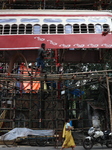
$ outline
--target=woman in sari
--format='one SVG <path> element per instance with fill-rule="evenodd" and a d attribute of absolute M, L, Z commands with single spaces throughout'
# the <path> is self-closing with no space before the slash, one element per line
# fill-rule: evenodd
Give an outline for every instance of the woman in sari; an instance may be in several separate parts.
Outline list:
<path fill-rule="evenodd" d="M 70 123 L 70 119 L 66 119 L 65 125 L 64 125 L 62 137 L 66 139 L 64 141 L 62 147 L 60 150 L 63 150 L 65 148 L 72 148 L 72 150 L 74 150 L 75 144 L 74 140 L 72 136 L 71 131 L 71 130 L 75 129 L 70 125 L 69 121 Z"/>

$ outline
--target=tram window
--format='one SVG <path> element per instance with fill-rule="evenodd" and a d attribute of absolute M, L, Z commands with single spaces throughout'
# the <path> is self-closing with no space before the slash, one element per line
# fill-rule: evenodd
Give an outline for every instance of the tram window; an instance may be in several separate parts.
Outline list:
<path fill-rule="evenodd" d="M 107 22 L 107 19 L 103 18 L 91 18 L 87 21 L 90 21 L 92 23 L 99 23 L 97 22 L 102 23 Z"/>
<path fill-rule="evenodd" d="M 87 28 L 86 24 L 81 24 L 81 33 L 87 33 Z"/>
<path fill-rule="evenodd" d="M 39 24 L 35 24 L 33 28 L 33 34 L 40 34 L 41 30 L 41 28 Z"/>
<path fill-rule="evenodd" d="M 57 27 L 57 33 L 64 33 L 64 28 L 62 24 L 59 24 Z"/>
<path fill-rule="evenodd" d="M 19 34 L 24 34 L 25 29 L 25 25 L 24 24 L 20 24 L 19 27 Z"/>
<path fill-rule="evenodd" d="M 50 32 L 51 34 L 56 33 L 56 25 L 52 24 L 51 26 L 50 24 Z"/>
<path fill-rule="evenodd" d="M 27 24 L 26 27 L 26 34 L 32 34 L 32 25 L 31 24 Z"/>
<path fill-rule="evenodd" d="M 15 24 L 14 23 L 11 27 L 11 34 L 17 34 L 17 25 Z"/>
<path fill-rule="evenodd" d="M 31 19 L 27 18 L 22 18 L 21 21 L 22 22 L 34 23 L 39 22 L 39 19 L 34 19 L 36 18 Z"/>
<path fill-rule="evenodd" d="M 94 25 L 93 24 L 89 24 L 88 27 L 89 33 L 94 33 Z"/>
<path fill-rule="evenodd" d="M 103 31 L 109 31 L 110 29 L 109 30 L 109 25 L 107 24 L 103 24 Z"/>
<path fill-rule="evenodd" d="M 65 25 L 65 33 L 69 34 L 72 33 L 72 26 L 70 24 L 66 24 L 68 25 Z"/>
<path fill-rule="evenodd" d="M 73 27 L 73 33 L 80 33 L 79 26 L 79 24 L 74 24 Z"/>
<path fill-rule="evenodd" d="M 1 26 L 0 24 L 0 34 L 2 34 L 3 28 L 2 24 Z"/>
<path fill-rule="evenodd" d="M 102 33 L 102 29 L 101 24 L 96 24 L 95 27 L 95 33 Z"/>
<path fill-rule="evenodd" d="M 57 18 L 52 19 L 54 18 L 48 18 L 43 20 L 45 23 L 55 23 L 53 22 L 57 23 L 62 22 L 62 20 Z"/>
<path fill-rule="evenodd" d="M 15 19 L 0 19 L 0 23 L 14 23 L 18 20 Z"/>
<path fill-rule="evenodd" d="M 48 34 L 48 26 L 49 25 L 46 24 L 42 25 L 42 34 Z"/>
<path fill-rule="evenodd" d="M 10 25 L 6 24 L 4 27 L 4 34 L 9 34 L 10 30 Z"/>
<path fill-rule="evenodd" d="M 66 22 L 72 23 L 70 22 L 76 23 L 85 22 L 85 19 L 67 19 Z"/>

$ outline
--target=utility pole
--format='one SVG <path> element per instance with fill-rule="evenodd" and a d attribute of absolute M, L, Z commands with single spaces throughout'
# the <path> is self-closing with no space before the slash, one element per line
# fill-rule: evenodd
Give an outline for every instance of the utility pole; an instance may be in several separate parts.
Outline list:
<path fill-rule="evenodd" d="M 109 110 L 110 124 L 110 129 L 112 133 L 112 109 L 111 104 L 112 106 L 111 101 L 110 95 L 109 82 L 109 78 L 110 77 L 106 76 L 107 89 L 108 95 L 108 104 Z"/>

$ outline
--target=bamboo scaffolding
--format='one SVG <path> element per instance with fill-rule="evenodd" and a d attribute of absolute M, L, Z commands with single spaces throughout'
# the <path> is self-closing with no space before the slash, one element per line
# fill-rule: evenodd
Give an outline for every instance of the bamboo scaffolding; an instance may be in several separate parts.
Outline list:
<path fill-rule="evenodd" d="M 39 74 L 36 76 L 30 76 L 22 74 L 12 74 L 8 75 L 7 73 L 1 73 L 0 76 L 0 80 L 10 80 L 25 81 L 38 81 L 53 80 L 72 80 L 70 79 L 80 80 L 94 78 L 100 78 L 98 77 L 104 78 L 106 77 L 106 73 L 112 72 L 112 70 L 102 70 L 100 71 L 81 72 L 72 73 L 56 74 Z"/>
<path fill-rule="evenodd" d="M 0 74 L 0 78 L 1 82 L 4 81 L 6 81 L 15 82 L 15 83 L 19 81 L 19 82 L 26 81 L 31 81 L 30 83 L 32 83 L 32 81 L 38 81 L 38 82 L 43 81 L 42 83 L 43 85 L 44 81 L 54 81 L 75 80 L 89 80 L 91 83 L 92 84 L 91 80 L 94 81 L 91 79 L 95 79 L 96 82 L 94 83 L 101 81 L 107 81 L 107 87 L 106 87 L 108 91 L 109 110 L 109 112 L 110 116 L 112 115 L 111 108 L 110 109 L 111 102 L 110 97 L 109 82 L 111 81 L 111 77 L 106 77 L 109 76 L 109 73 L 112 73 L 112 70 L 101 70 L 99 71 L 81 72 L 70 73 L 56 74 L 39 74 L 35 77 L 36 76 L 30 76 L 22 74 L 13 74 L 2 73 Z M 60 101 L 58 98 L 49 100 L 50 99 L 42 99 L 41 95 L 39 99 L 40 105 L 43 101 L 47 103 L 48 100 L 48 102 L 52 101 L 55 102 L 56 100 L 57 104 L 59 100 Z M 64 108 L 58 109 L 58 107 L 57 107 L 53 109 L 54 112 L 53 112 L 55 116 L 56 111 L 61 111 L 62 109 L 64 116 L 62 117 L 66 116 L 66 108 L 62 107 Z M 33 98 L 31 93 L 29 94 L 31 94 L 29 99 L 22 99 L 21 97 L 21 101 L 30 101 L 30 110 L 31 108 Z M 40 115 L 38 119 L 35 119 L 32 121 L 37 122 L 38 120 L 39 124 L 40 122 L 39 127 L 42 128 L 41 121 L 42 116 L 40 111 Z M 31 123 L 31 115 L 29 111 L 29 117 L 30 119 L 27 120 L 26 118 L 24 121 L 25 123 L 29 122 Z M 111 129 L 112 131 L 112 121 L 111 117 L 108 119 L 110 119 Z M 24 111 L 24 108 L 20 109 L 18 107 L 17 111 Z M 83 101 L 91 101 L 94 99 L 87 99 L 89 100 L 84 99 Z M 42 95 L 44 90 L 42 86 L 41 89 L 41 93 Z M 47 119 L 42 119 L 44 122 L 44 120 L 48 121 L 47 120 L 51 121 L 51 119 L 45 118 Z M 63 105 L 67 104 L 66 103 L 64 100 Z M 54 90 L 52 91 L 58 90 L 58 88 L 57 88 Z M 48 88 L 47 92 L 52 90 L 50 90 Z M 5 99 L 7 99 L 7 97 L 2 98 Z M 7 122 L 7 120 L 4 120 L 4 122 Z M 9 120 L 9 122 L 12 122 L 12 120 Z M 82 129 L 85 129 L 85 127 L 82 127 Z M 79 101 L 80 101 L 80 99 L 76 100 Z M 10 107 L 9 109 L 12 111 Z M 70 87 L 67 88 L 70 89 Z M 65 118 L 61 119 L 62 120 Z M 18 101 L 20 101 L 19 99 Z M 71 110 L 73 110 L 72 108 Z M 52 110 L 50 111 L 52 112 Z M 53 98 L 53 95 L 52 96 Z M 82 102 L 82 99 L 81 100 Z M 46 109 L 45 110 L 46 112 Z M 77 121 L 77 118 L 76 119 Z M 17 119 L 16 120 L 17 122 Z"/>

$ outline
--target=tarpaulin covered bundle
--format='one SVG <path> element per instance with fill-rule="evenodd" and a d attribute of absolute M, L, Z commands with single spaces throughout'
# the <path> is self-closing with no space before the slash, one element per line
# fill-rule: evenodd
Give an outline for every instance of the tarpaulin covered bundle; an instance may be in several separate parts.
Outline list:
<path fill-rule="evenodd" d="M 1 136 L 1 140 L 3 140 L 4 139 L 4 135 L 5 136 L 5 140 L 13 140 L 19 137 L 25 137 L 29 135 L 45 136 L 53 136 L 54 134 L 54 130 L 34 130 L 27 128 L 15 128 L 13 129 L 7 133 Z"/>

